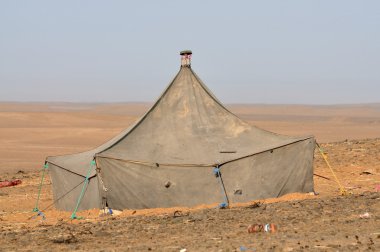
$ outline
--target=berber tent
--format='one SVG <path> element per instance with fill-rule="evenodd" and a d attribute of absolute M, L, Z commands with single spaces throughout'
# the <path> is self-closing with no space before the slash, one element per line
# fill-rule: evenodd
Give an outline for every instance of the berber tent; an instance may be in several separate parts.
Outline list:
<path fill-rule="evenodd" d="M 278 197 L 290 192 L 313 192 L 313 164 L 315 141 L 313 136 L 297 137 L 276 134 L 253 126 L 243 121 L 222 105 L 194 72 L 191 67 L 191 51 L 181 51 L 181 69 L 152 107 L 134 124 L 106 143 L 90 151 L 68 155 L 47 157 L 46 162 L 49 166 L 55 204 L 58 209 L 72 211 L 78 203 L 78 197 L 82 194 L 78 210 L 108 206 L 113 209 L 135 209 L 180 206 L 193 206 L 202 204 L 243 202 L 271 197 Z"/>

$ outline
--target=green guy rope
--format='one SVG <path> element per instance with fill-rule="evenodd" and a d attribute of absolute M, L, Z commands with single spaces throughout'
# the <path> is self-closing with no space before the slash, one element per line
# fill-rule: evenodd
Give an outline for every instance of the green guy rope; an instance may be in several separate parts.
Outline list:
<path fill-rule="evenodd" d="M 45 163 L 44 167 L 42 171 L 41 181 L 40 182 L 38 194 L 35 207 L 32 211 L 35 212 L 39 212 L 38 205 L 40 197 L 41 192 L 44 179 L 45 173 L 48 168 L 48 163 Z"/>
<path fill-rule="evenodd" d="M 76 215 L 77 209 L 78 211 L 79 206 L 84 194 L 86 188 L 88 184 L 90 174 L 93 167 L 96 163 L 95 160 L 92 160 L 86 176 L 84 182 L 82 189 L 82 190 L 77 201 L 76 207 L 75 208 L 71 216 L 71 219 L 81 219 L 81 217 L 77 217 Z"/>

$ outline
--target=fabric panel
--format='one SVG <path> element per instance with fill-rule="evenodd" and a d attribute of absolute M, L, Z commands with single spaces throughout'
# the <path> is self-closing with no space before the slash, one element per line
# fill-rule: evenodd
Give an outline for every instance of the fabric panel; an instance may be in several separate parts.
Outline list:
<path fill-rule="evenodd" d="M 232 162 L 222 166 L 221 170 L 228 196 L 232 202 L 245 202 L 260 199 L 279 197 L 288 193 L 298 192 L 305 193 L 314 191 L 313 176 L 313 160 L 315 144 L 314 139 L 309 139 L 276 149 L 271 150 Z"/>
<path fill-rule="evenodd" d="M 55 202 L 55 207 L 60 210 L 70 211 L 74 210 L 77 203 L 78 198 L 81 192 L 83 187 L 84 177 L 73 173 L 56 166 L 52 164 L 49 164 L 50 175 L 52 182 L 53 194 Z M 98 186 L 98 182 L 95 176 L 90 179 L 78 209 L 81 210 L 96 208 L 100 207 Z"/>
<path fill-rule="evenodd" d="M 219 183 L 213 173 L 213 167 L 151 167 L 103 158 L 98 159 L 102 179 L 107 190 L 107 202 L 110 207 L 116 209 L 136 209 L 166 207 L 183 206 L 193 206 L 202 204 L 219 203 L 223 201 L 223 197 Z M 171 184 L 166 188 L 167 183 Z"/>

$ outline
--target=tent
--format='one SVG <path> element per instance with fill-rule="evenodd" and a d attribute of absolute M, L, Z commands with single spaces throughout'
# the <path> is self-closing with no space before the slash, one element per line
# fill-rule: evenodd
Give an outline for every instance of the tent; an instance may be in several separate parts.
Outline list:
<path fill-rule="evenodd" d="M 194 206 L 200 204 L 242 202 L 271 197 L 275 197 L 294 192 L 313 192 L 313 163 L 315 143 L 313 136 L 295 137 L 280 135 L 253 126 L 243 121 L 222 105 L 194 72 L 191 67 L 191 51 L 182 51 L 181 56 L 181 68 L 173 80 L 154 104 L 136 123 L 106 143 L 93 150 L 77 154 L 49 157 L 46 160 L 50 170 L 56 207 L 63 210 L 73 210 L 78 202 L 79 209 L 99 208 L 106 205 L 114 209 L 135 209 L 180 206 Z M 83 197 L 78 200 L 82 191 Z"/>

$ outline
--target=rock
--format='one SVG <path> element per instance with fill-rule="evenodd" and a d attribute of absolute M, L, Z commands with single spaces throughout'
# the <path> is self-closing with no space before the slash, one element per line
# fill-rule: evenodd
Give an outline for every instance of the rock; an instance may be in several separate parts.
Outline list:
<path fill-rule="evenodd" d="M 258 208 L 263 204 L 260 202 L 254 202 L 254 203 L 249 205 L 247 208 L 250 208 L 255 209 L 253 208 Z"/>
<path fill-rule="evenodd" d="M 363 171 L 359 174 L 362 175 L 374 175 L 373 171 L 371 170 L 366 170 L 364 171 Z"/>
<path fill-rule="evenodd" d="M 52 242 L 55 243 L 68 243 L 66 244 L 74 243 L 78 242 L 78 240 L 72 233 L 68 233 L 66 234 L 59 234 L 59 235 L 52 238 L 51 239 Z"/>

